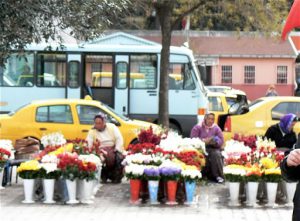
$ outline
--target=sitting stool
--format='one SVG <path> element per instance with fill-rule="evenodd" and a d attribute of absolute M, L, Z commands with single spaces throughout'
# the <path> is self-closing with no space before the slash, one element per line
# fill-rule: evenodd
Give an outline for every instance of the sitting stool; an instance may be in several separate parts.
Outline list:
<path fill-rule="evenodd" d="M 28 161 L 28 159 L 20 159 L 14 160 L 16 159 L 10 159 L 12 160 L 8 160 L 4 168 L 3 178 L 2 185 L 5 186 L 9 184 L 11 185 L 13 169 L 15 167 L 17 167 L 22 163 L 26 161 Z M 16 172 L 16 184 L 18 180 L 18 175 Z"/>

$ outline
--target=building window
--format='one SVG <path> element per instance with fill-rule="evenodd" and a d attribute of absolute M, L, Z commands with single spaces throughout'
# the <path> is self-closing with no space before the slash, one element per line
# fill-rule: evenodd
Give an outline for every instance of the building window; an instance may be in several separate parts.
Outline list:
<path fill-rule="evenodd" d="M 247 84 L 255 84 L 255 66 L 245 66 L 244 69 L 244 83 Z"/>
<path fill-rule="evenodd" d="M 222 83 L 232 83 L 232 66 L 222 66 Z"/>
<path fill-rule="evenodd" d="M 287 84 L 287 66 L 277 66 L 277 84 Z"/>

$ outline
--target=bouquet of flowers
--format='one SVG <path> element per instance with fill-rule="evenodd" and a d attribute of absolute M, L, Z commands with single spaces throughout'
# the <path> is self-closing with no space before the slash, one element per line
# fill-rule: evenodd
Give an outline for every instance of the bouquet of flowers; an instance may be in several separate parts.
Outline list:
<path fill-rule="evenodd" d="M 57 168 L 58 160 L 57 156 L 53 155 L 46 155 L 41 159 L 41 163 L 40 178 L 49 179 L 58 179 L 61 175 L 61 171 Z"/>
<path fill-rule="evenodd" d="M 156 148 L 156 145 L 152 143 L 139 143 L 135 144 L 131 144 L 129 145 L 127 150 L 127 154 L 132 154 L 139 153 L 148 154 L 152 154 Z"/>
<path fill-rule="evenodd" d="M 98 156 L 99 156 L 101 151 L 100 150 L 100 141 L 97 139 L 94 141 L 91 147 L 89 147 L 87 141 L 84 139 L 76 138 L 75 140 L 71 140 L 68 142 L 73 144 L 73 151 L 80 155 L 81 154 L 94 154 Z"/>
<path fill-rule="evenodd" d="M 244 143 L 244 145 L 250 147 L 252 149 L 256 149 L 256 135 L 251 135 L 247 136 L 238 134 L 234 134 L 233 140 L 237 140 L 236 141 Z"/>
<path fill-rule="evenodd" d="M 170 161 L 172 160 L 167 160 L 163 162 L 159 168 L 160 168 L 160 174 L 163 180 L 179 180 L 181 175 L 181 168 L 180 164 L 179 164 L 175 162 Z"/>
<path fill-rule="evenodd" d="M 144 178 L 147 180 L 159 180 L 160 178 L 160 171 L 158 167 L 154 166 L 149 166 L 145 168 L 144 171 Z"/>
<path fill-rule="evenodd" d="M 37 160 L 29 160 L 31 161 L 27 161 L 22 163 L 21 164 L 17 169 L 17 172 L 21 178 L 26 179 L 34 179 L 38 177 L 41 166 Z"/>
<path fill-rule="evenodd" d="M 42 136 L 41 140 L 41 144 L 45 147 L 50 146 L 61 146 L 65 144 L 66 144 L 66 140 L 61 132 L 56 132 L 52 133 Z"/>
<path fill-rule="evenodd" d="M 59 156 L 57 155 L 63 154 L 69 152 L 70 154 L 73 150 L 73 145 L 72 143 L 69 143 L 65 144 L 61 146 L 57 149 L 54 151 L 48 153 L 48 155 L 54 155 Z"/>
<path fill-rule="evenodd" d="M 181 171 L 181 175 L 185 181 L 190 182 L 192 182 L 200 180 L 202 177 L 201 173 L 196 166 L 187 166 Z"/>
<path fill-rule="evenodd" d="M 205 156 L 200 152 L 196 150 L 192 151 L 191 150 L 189 151 L 183 151 L 179 153 L 176 154 L 176 158 L 188 165 L 194 166 L 198 168 L 198 170 L 205 166 Z"/>
<path fill-rule="evenodd" d="M 226 181 L 233 182 L 239 182 L 243 181 L 246 173 L 246 170 L 244 166 L 233 164 L 229 165 L 224 167 L 224 173 Z"/>
<path fill-rule="evenodd" d="M 138 135 L 138 139 L 140 143 L 151 143 L 155 145 L 158 145 L 163 137 L 164 137 L 165 133 L 162 129 L 158 130 L 158 127 L 154 129 L 156 129 L 156 131 L 155 132 L 152 126 L 151 126 L 147 129 L 141 129 Z"/>
<path fill-rule="evenodd" d="M 1 171 L 7 161 L 10 157 L 11 156 L 11 152 L 13 149 L 12 142 L 9 140 L 0 140 L 0 171 Z"/>
<path fill-rule="evenodd" d="M 276 168 L 266 169 L 265 168 L 263 175 L 263 180 L 266 182 L 280 182 L 282 180 L 281 171 L 279 167 Z"/>
<path fill-rule="evenodd" d="M 263 171 L 263 180 L 267 182 L 278 182 L 282 179 L 281 175 L 281 171 L 279 167 L 279 163 L 275 160 L 271 158 L 265 157 L 263 159 L 262 157 L 260 161 Z"/>
<path fill-rule="evenodd" d="M 141 165 L 135 164 L 132 163 L 132 164 L 126 166 L 125 169 L 125 176 L 129 179 L 142 179 L 144 174 L 145 165 Z"/>
<path fill-rule="evenodd" d="M 257 136 L 256 147 L 256 149 L 260 151 L 264 151 L 269 153 L 274 151 L 276 150 L 276 146 L 275 142 L 265 138 L 264 139 L 260 136 Z"/>
<path fill-rule="evenodd" d="M 251 167 L 246 167 L 246 169 L 245 180 L 249 182 L 257 182 L 261 180 L 262 178 L 262 172 L 258 164 L 254 164 L 254 165 L 249 166 Z"/>
<path fill-rule="evenodd" d="M 92 180 L 96 178 L 96 173 L 97 169 L 101 166 L 101 161 L 99 157 L 93 154 L 88 154 L 90 155 L 79 155 L 79 161 L 80 159 L 79 168 L 79 178 L 82 179 L 86 179 L 87 181 Z"/>
<path fill-rule="evenodd" d="M 57 156 L 59 160 L 57 167 L 61 170 L 62 174 L 62 176 L 66 179 L 73 180 L 79 177 L 79 164 L 81 163 L 78 157 L 77 153 L 70 153 L 66 152 L 68 153 L 60 154 Z"/>

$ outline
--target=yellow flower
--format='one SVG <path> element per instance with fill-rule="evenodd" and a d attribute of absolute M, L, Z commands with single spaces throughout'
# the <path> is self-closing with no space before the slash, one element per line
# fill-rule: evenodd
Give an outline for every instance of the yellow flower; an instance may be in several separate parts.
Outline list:
<path fill-rule="evenodd" d="M 263 157 L 265 158 L 261 158 L 260 162 L 264 168 L 269 169 L 273 168 L 277 168 L 278 167 L 278 163 L 272 159 L 271 158 Z"/>
<path fill-rule="evenodd" d="M 38 161 L 36 160 L 29 160 L 31 161 L 27 161 L 23 163 L 21 163 L 21 165 L 17 168 L 17 172 L 19 173 L 23 171 L 27 171 L 32 170 L 32 171 L 39 170 L 41 167 Z"/>
<path fill-rule="evenodd" d="M 72 143 L 68 143 L 64 145 L 56 150 L 49 153 L 47 154 L 52 155 L 58 156 L 56 155 L 62 154 L 66 152 L 72 152 L 73 148 L 73 144 Z"/>
<path fill-rule="evenodd" d="M 281 175 L 281 171 L 279 167 L 277 168 L 266 169 L 265 172 L 264 170 L 265 175 L 271 175 L 272 174 L 277 175 Z"/>

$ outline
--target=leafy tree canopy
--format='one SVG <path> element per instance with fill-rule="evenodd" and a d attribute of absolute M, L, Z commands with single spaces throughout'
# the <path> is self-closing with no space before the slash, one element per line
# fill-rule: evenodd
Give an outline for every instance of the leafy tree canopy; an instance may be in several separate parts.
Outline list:
<path fill-rule="evenodd" d="M 25 45 L 34 42 L 38 43 L 44 40 L 47 42 L 52 39 L 60 40 L 60 32 L 65 30 L 69 34 L 77 39 L 86 40 L 91 39 L 97 36 L 110 25 L 112 20 L 117 17 L 130 6 L 129 0 L 41 0 L 0 0 L 0 62 L 3 62 L 11 49 L 21 50 L 24 49 Z"/>

